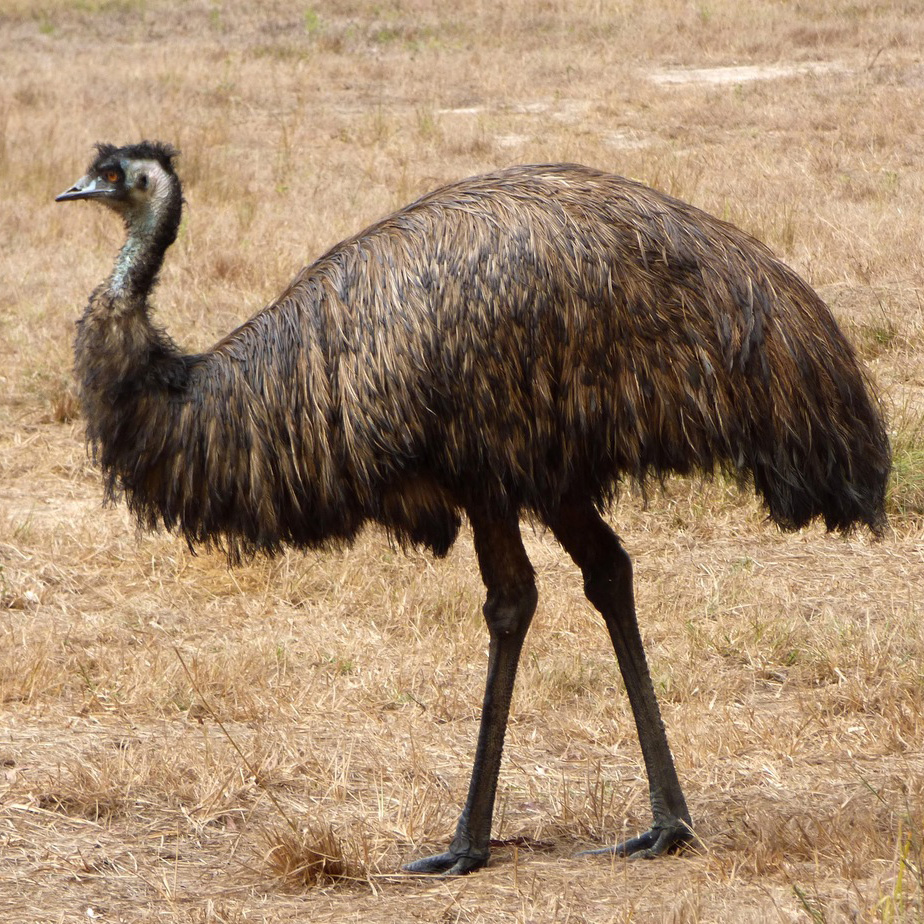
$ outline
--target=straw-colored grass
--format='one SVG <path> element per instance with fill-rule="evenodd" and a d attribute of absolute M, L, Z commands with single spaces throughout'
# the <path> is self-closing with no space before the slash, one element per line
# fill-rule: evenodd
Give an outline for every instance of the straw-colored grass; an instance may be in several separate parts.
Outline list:
<path fill-rule="evenodd" d="M 729 0 L 478 2 L 169 3 L 164 0 L 6 0 L 0 11 L 0 241 L 0 921 L 346 922 L 924 921 L 924 456 L 924 154 L 919 133 L 924 23 L 915 4 L 836 0 L 807 4 Z M 639 611 L 657 689 L 701 845 L 698 851 L 645 864 L 574 856 L 648 825 L 647 785 L 621 681 L 600 621 L 584 600 L 577 570 L 548 534 L 523 527 L 542 594 L 514 699 L 489 868 L 459 881 L 401 877 L 400 863 L 446 844 L 465 796 L 485 671 L 482 589 L 467 532 L 445 562 L 401 553 L 371 530 L 350 551 L 256 561 L 234 570 L 166 535 L 139 535 L 122 508 L 101 508 L 99 477 L 86 457 L 70 373 L 73 322 L 121 242 L 118 224 L 92 207 L 51 202 L 81 173 L 96 140 L 133 141 L 147 136 L 178 145 L 189 210 L 156 294 L 160 319 L 188 349 L 202 348 L 252 314 L 325 247 L 441 182 L 515 162 L 574 160 L 632 176 L 690 200 L 763 238 L 822 292 L 856 344 L 889 413 L 896 460 L 885 539 L 827 537 L 819 527 L 784 536 L 766 523 L 755 500 L 723 482 L 672 482 L 646 502 L 628 490 L 611 515 L 635 561 Z"/>

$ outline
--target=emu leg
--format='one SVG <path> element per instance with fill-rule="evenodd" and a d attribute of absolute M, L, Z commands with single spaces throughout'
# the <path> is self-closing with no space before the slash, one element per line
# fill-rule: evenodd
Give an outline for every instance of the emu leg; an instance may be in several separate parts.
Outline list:
<path fill-rule="evenodd" d="M 691 820 L 676 772 L 649 672 L 637 621 L 633 595 L 631 561 L 615 534 L 600 516 L 589 499 L 583 498 L 563 505 L 549 524 L 559 541 L 582 571 L 586 597 L 602 614 L 613 643 L 632 709 L 649 781 L 653 826 L 649 831 L 616 846 L 588 853 L 611 853 L 636 858 L 657 856 L 692 839 Z"/>
<path fill-rule="evenodd" d="M 533 570 L 523 547 L 516 517 L 499 520 L 470 514 L 476 551 L 487 594 L 483 612 L 490 633 L 489 662 L 477 749 L 467 798 L 453 839 L 447 852 L 417 860 L 403 867 L 410 873 L 464 874 L 485 865 L 489 856 L 490 831 L 506 726 L 520 652 L 536 606 L 537 596 Z"/>

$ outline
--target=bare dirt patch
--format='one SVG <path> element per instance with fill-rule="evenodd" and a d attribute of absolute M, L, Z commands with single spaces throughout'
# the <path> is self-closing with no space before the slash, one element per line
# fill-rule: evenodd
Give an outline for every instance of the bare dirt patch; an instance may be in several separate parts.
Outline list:
<path fill-rule="evenodd" d="M 656 84 L 663 85 L 676 85 L 701 84 L 715 86 L 741 84 L 757 81 L 776 80 L 786 78 L 830 74 L 842 69 L 842 65 L 835 62 L 822 61 L 794 64 L 777 63 L 773 64 L 731 65 L 718 67 L 676 68 L 649 71 L 646 77 Z"/>

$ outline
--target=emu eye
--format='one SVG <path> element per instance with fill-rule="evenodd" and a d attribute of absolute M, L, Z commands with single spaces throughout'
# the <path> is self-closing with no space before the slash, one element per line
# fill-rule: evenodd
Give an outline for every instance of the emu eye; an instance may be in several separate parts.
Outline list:
<path fill-rule="evenodd" d="M 114 170 L 109 170 L 104 175 L 105 180 L 110 183 L 114 183 L 118 182 L 119 178 L 119 173 Z"/>

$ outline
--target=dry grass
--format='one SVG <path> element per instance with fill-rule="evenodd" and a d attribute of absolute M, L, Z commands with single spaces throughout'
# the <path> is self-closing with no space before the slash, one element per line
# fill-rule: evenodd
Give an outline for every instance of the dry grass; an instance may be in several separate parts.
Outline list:
<path fill-rule="evenodd" d="M 6 0 L 0 12 L 0 180 L 2 184 L 0 298 L 0 921 L 376 921 L 503 922 L 924 920 L 924 450 L 924 149 L 919 131 L 924 23 L 915 4 L 836 0 L 807 4 L 726 1 L 437 3 L 431 0 L 263 5 L 122 0 Z M 516 692 L 489 869 L 459 881 L 422 881 L 397 875 L 401 862 L 447 841 L 465 793 L 483 681 L 486 641 L 479 614 L 482 590 L 467 537 L 444 563 L 400 554 L 371 532 L 350 552 L 256 562 L 231 572 L 217 556 L 194 556 L 169 536 L 138 536 L 121 509 L 99 509 L 99 479 L 86 459 L 69 376 L 72 322 L 112 258 L 120 230 L 92 209 L 50 202 L 79 174 L 96 139 L 126 142 L 146 135 L 179 145 L 189 210 L 159 289 L 160 318 L 189 348 L 203 347 L 251 314 L 322 248 L 440 182 L 513 162 L 575 160 L 643 179 L 736 222 L 764 239 L 822 290 L 860 350 L 891 414 L 896 453 L 891 532 L 883 542 L 826 537 L 818 528 L 785 537 L 766 525 L 755 503 L 722 483 L 672 483 L 646 506 L 629 491 L 612 515 L 635 558 L 643 633 L 703 850 L 650 864 L 573 857 L 578 849 L 615 840 L 647 824 L 647 791 L 627 705 L 606 635 L 583 599 L 576 570 L 547 535 L 525 530 L 542 597 Z"/>

